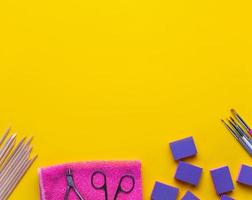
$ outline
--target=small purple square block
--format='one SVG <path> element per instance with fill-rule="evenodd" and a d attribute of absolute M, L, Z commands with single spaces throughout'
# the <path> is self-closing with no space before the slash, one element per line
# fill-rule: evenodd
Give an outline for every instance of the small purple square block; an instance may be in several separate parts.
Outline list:
<path fill-rule="evenodd" d="M 217 194 L 219 195 L 230 192 L 234 189 L 234 187 L 230 172 L 228 166 L 223 166 L 225 167 L 219 167 L 221 168 L 214 169 L 210 171 L 215 188 Z"/>
<path fill-rule="evenodd" d="M 194 195 L 194 194 L 189 191 L 182 197 L 182 199 L 180 200 L 201 200 L 199 198 Z"/>
<path fill-rule="evenodd" d="M 175 161 L 190 157 L 195 156 L 197 153 L 196 147 L 194 142 L 193 137 L 190 137 L 183 139 L 172 142 L 169 144 Z"/>
<path fill-rule="evenodd" d="M 180 161 L 177 168 L 175 176 L 176 179 L 181 181 L 192 185 L 197 186 L 201 177 L 202 173 L 202 168 L 196 166 L 182 161 Z"/>
<path fill-rule="evenodd" d="M 178 195 L 179 189 L 162 183 L 158 182 L 156 182 L 154 188 L 152 192 L 151 199 L 152 200 L 176 200 Z"/>
<path fill-rule="evenodd" d="M 238 183 L 243 184 L 248 186 L 252 186 L 252 167 L 250 166 L 245 165 L 241 165 L 241 166 L 239 174 L 237 181 Z"/>
<path fill-rule="evenodd" d="M 222 195 L 220 199 L 221 200 L 234 200 L 234 199 L 226 195 Z"/>

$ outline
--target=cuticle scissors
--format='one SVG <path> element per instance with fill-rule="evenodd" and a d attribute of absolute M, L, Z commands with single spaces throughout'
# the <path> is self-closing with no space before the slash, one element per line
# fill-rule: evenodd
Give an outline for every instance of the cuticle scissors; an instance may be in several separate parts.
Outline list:
<path fill-rule="evenodd" d="M 125 175 L 121 177 L 119 183 L 114 197 L 113 200 L 117 200 L 118 197 L 120 193 L 128 194 L 132 192 L 134 190 L 135 184 L 135 178 L 133 176 L 129 175 Z M 105 200 L 108 200 L 107 180 L 106 174 L 100 171 L 97 171 L 93 173 L 91 179 L 91 184 L 94 189 L 99 190 L 103 190 L 105 194 Z M 95 184 L 94 180 L 96 175 L 98 175 L 102 176 L 103 180 L 103 184 L 99 185 Z M 123 186 L 123 182 L 127 179 L 131 180 L 132 184 L 130 188 L 129 189 L 125 189 Z"/>

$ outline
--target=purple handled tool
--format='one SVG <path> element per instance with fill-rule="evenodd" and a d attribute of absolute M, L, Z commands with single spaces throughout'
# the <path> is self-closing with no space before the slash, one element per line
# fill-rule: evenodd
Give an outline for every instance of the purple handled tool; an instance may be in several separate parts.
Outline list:
<path fill-rule="evenodd" d="M 228 130 L 235 138 L 240 144 L 247 152 L 251 157 L 252 155 L 252 147 L 250 143 L 248 138 L 244 136 L 246 135 L 244 134 L 238 130 L 237 129 L 235 125 L 232 121 L 228 120 L 230 125 L 232 126 L 230 126 L 223 120 L 221 120 L 224 125 Z"/>
<path fill-rule="evenodd" d="M 250 127 L 248 125 L 237 112 L 233 109 L 231 109 L 232 114 L 233 114 L 236 119 L 242 126 L 250 135 L 251 137 L 252 135 L 252 131 Z"/>

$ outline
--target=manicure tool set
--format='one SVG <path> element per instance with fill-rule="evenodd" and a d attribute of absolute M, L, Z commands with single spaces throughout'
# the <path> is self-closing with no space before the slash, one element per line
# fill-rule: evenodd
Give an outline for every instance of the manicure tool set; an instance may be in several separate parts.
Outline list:
<path fill-rule="evenodd" d="M 59 165 L 40 168 L 39 170 L 40 188 L 41 200 L 112 200 L 122 200 L 126 199 L 135 200 L 142 200 L 142 186 L 141 163 L 140 161 L 91 161 L 87 162 L 67 163 Z"/>
<path fill-rule="evenodd" d="M 132 200 L 137 200 L 142 199 L 141 172 L 141 168 L 139 162 L 129 162 L 123 163 L 118 162 L 114 163 L 98 162 L 93 163 L 77 163 L 71 166 L 65 165 L 40 169 L 40 185 L 41 199 L 46 200 L 51 196 L 56 197 L 53 199 L 62 199 L 67 200 L 72 198 L 74 194 L 80 200 L 86 200 L 91 198 L 89 197 L 99 195 L 99 199 L 112 200 L 116 200 L 121 199 L 118 197 L 128 197 Z M 11 128 L 8 128 L 0 140 L 0 200 L 7 200 L 22 178 L 36 159 L 37 156 L 30 158 L 32 149 L 31 145 L 32 137 L 27 139 L 24 137 L 16 144 L 17 138 L 16 134 L 9 134 Z M 231 109 L 231 117 L 221 121 L 227 129 L 250 156 L 252 156 L 252 130 L 242 117 L 233 109 Z M 180 155 L 186 144 L 192 146 L 191 148 L 187 148 L 186 156 L 194 155 L 196 154 L 195 145 L 191 142 L 192 138 L 187 138 L 171 145 L 172 152 L 176 158 L 176 150 L 180 151 Z M 160 197 L 160 192 L 158 191 L 165 186 L 154 188 L 152 196 L 158 196 L 158 200 Z M 61 188 L 60 193 L 55 192 L 53 188 L 49 188 L 48 186 L 53 184 L 59 184 L 57 188 Z M 54 176 L 60 178 L 56 183 L 54 179 L 50 178 Z M 181 144 L 182 146 L 174 150 L 173 145 L 177 146 Z M 190 192 L 185 195 L 192 195 Z M 252 176 L 252 166 L 251 168 L 251 178 Z M 244 182 L 242 178 L 240 178 L 242 183 Z M 189 149 L 193 152 L 187 152 Z M 183 172 L 180 172 L 185 175 L 187 174 Z M 113 191 L 111 194 L 111 187 Z M 63 168 L 64 170 L 62 175 Z"/>
<path fill-rule="evenodd" d="M 231 109 L 232 116 L 228 119 L 226 121 L 222 120 L 221 120 L 224 125 L 227 129 L 234 137 L 247 152 L 251 157 L 252 155 L 252 131 L 248 125 L 238 113 L 233 109 Z"/>
<path fill-rule="evenodd" d="M 113 198 L 113 200 L 117 200 L 119 196 L 120 193 L 126 195 L 130 193 L 134 190 L 135 184 L 135 179 L 133 176 L 129 175 L 125 175 L 120 178 L 118 186 L 116 190 L 116 192 Z M 91 179 L 91 184 L 94 189 L 103 191 L 105 200 L 109 200 L 108 196 L 108 192 L 107 177 L 102 171 L 96 171 L 92 174 Z M 67 183 L 67 189 L 65 195 L 64 200 L 68 200 L 69 194 L 71 190 L 72 189 L 79 199 L 80 200 L 84 200 L 84 199 L 83 195 L 81 195 L 75 184 L 72 170 L 69 168 L 67 171 L 66 175 Z M 129 185 L 126 189 L 125 186 L 129 180 L 130 182 L 130 187 Z M 100 183 L 99 179 L 103 179 L 102 180 Z"/>

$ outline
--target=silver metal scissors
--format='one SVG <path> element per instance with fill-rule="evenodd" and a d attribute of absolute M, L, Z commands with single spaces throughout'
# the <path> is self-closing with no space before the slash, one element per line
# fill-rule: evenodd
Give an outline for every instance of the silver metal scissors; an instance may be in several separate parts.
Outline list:
<path fill-rule="evenodd" d="M 135 184 L 135 179 L 133 176 L 129 175 L 125 175 L 121 177 L 119 183 L 114 197 L 113 200 L 117 200 L 120 193 L 128 194 L 132 192 L 134 190 Z M 104 190 L 105 200 L 108 200 L 107 180 L 107 179 L 106 175 L 102 172 L 101 171 L 97 171 L 92 174 L 91 181 L 92 187 L 97 190 Z M 103 179 L 102 183 L 98 184 L 95 180 L 97 176 L 100 176 L 101 179 Z M 129 187 L 125 188 L 125 186 L 124 185 L 127 180 L 131 183 Z"/>
<path fill-rule="evenodd" d="M 65 195 L 64 200 L 68 200 L 69 194 L 71 190 L 72 189 L 73 189 L 79 199 L 80 200 L 84 200 L 84 198 L 80 193 L 75 185 L 73 177 L 72 170 L 70 169 L 68 169 L 66 174 L 67 184 L 67 189 Z"/>

